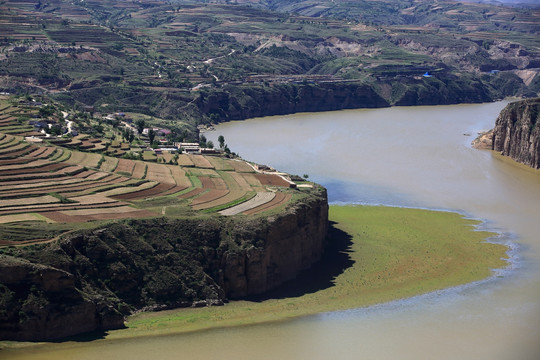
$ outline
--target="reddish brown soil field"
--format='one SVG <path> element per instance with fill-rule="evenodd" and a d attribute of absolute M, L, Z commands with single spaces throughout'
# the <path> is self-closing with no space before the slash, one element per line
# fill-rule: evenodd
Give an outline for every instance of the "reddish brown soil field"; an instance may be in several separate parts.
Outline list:
<path fill-rule="evenodd" d="M 31 161 L 22 163 L 4 164 L 0 164 L 0 172 L 4 172 L 8 171 L 21 169 L 38 168 L 47 165 L 52 164 L 52 162 L 50 162 L 43 160 L 36 160 L 32 159 Z"/>
<path fill-rule="evenodd" d="M 46 147 L 39 147 L 39 148 L 32 152 L 27 155 L 29 157 L 36 158 L 41 157 L 42 154 L 50 148 Z M 54 151 L 54 148 L 53 149 Z"/>
<path fill-rule="evenodd" d="M 30 180 L 44 180 L 54 178 L 60 178 L 66 176 L 65 174 L 56 172 L 54 173 L 42 173 L 30 174 L 8 175 L 4 176 L 0 174 L 0 181 L 12 181 L 19 184 L 21 180 L 26 182 Z"/>
<path fill-rule="evenodd" d="M 59 181 L 47 181 L 31 182 L 27 181 L 14 183 L 10 182 L 11 183 L 0 182 L 0 193 L 3 193 L 15 191 L 34 190 L 38 190 L 42 188 L 54 186 L 62 186 L 76 184 L 80 184 L 85 180 L 74 178 L 70 178 Z"/>
<path fill-rule="evenodd" d="M 135 162 L 132 160 L 123 159 L 119 159 L 118 164 L 114 172 L 118 173 L 119 172 L 130 174 L 132 174 L 133 170 L 135 166 Z"/>
<path fill-rule="evenodd" d="M 202 184 L 203 188 L 208 189 L 215 189 L 215 184 L 212 180 L 212 179 L 208 177 L 207 177 L 202 176 L 198 177 Z"/>
<path fill-rule="evenodd" d="M 143 190 L 122 194 L 114 195 L 110 197 L 119 200 L 128 200 L 142 198 L 155 196 L 160 195 L 165 192 L 175 187 L 176 186 L 171 184 L 165 183 L 159 183 L 159 184 L 151 188 Z"/>
<path fill-rule="evenodd" d="M 85 179 L 91 176 L 91 175 L 96 174 L 96 171 L 90 170 L 85 170 L 87 171 L 83 171 L 75 175 L 72 176 L 74 177 L 84 179 Z"/>
<path fill-rule="evenodd" d="M 2 152 L 0 155 L 1 158 L 12 158 L 25 155 L 26 154 L 30 152 L 35 150 L 37 148 L 34 146 L 29 146 L 26 148 L 21 150 L 15 151 L 11 151 Z"/>
<path fill-rule="evenodd" d="M 68 164 L 58 163 L 52 163 L 44 166 L 24 168 L 8 170 L 0 170 L 0 175 L 4 176 L 7 175 L 32 174 L 39 173 L 43 173 L 53 171 L 64 168 L 68 166 Z"/>
<path fill-rule="evenodd" d="M 135 165 L 133 169 L 132 177 L 141 179 L 144 178 L 146 170 L 147 164 L 141 161 L 135 161 Z"/>
<path fill-rule="evenodd" d="M 47 147 L 45 151 L 42 153 L 36 158 L 46 159 L 44 158 L 49 158 L 56 150 L 56 148 L 52 147 Z"/>
<path fill-rule="evenodd" d="M 259 180 L 262 185 L 275 186 L 290 187 L 290 184 L 286 181 L 277 175 L 269 174 L 254 174 L 255 177 Z"/>
<path fill-rule="evenodd" d="M 25 164 L 29 162 L 34 161 L 34 159 L 28 158 L 16 158 L 14 159 L 1 159 L 0 162 L 0 166 L 4 165 L 21 164 Z"/>
<path fill-rule="evenodd" d="M 229 193 L 229 190 L 227 190 L 209 189 L 211 190 L 194 199 L 193 200 L 191 204 L 192 206 L 199 205 L 219 199 L 219 198 L 223 197 Z"/>
<path fill-rule="evenodd" d="M 194 189 L 178 196 L 179 199 L 187 199 L 195 196 L 206 190 L 207 189 L 201 188 L 194 188 Z"/>
<path fill-rule="evenodd" d="M 9 191 L 4 192 L 0 193 L 0 197 L 9 197 L 27 195 L 40 195 L 50 193 L 60 193 L 65 196 L 67 194 L 65 193 L 85 190 L 89 190 L 96 187 L 107 185 L 107 183 L 100 183 L 102 182 L 94 183 L 83 183 L 79 182 L 71 184 L 60 185 L 56 182 L 52 182 L 45 186 L 40 187 L 31 189 L 25 189 Z"/>
<path fill-rule="evenodd" d="M 70 174 L 73 173 L 78 173 L 82 171 L 84 171 L 82 166 L 76 165 L 74 166 L 72 166 L 64 168 L 59 171 L 59 173 L 66 174 L 70 175 L 68 176 L 74 176 Z"/>
<path fill-rule="evenodd" d="M 209 178 L 212 180 L 215 189 L 224 190 L 228 189 L 227 185 L 223 179 L 221 178 Z"/>
<path fill-rule="evenodd" d="M 235 191 L 231 191 L 226 193 L 225 195 L 210 201 L 196 205 L 192 204 L 192 208 L 195 210 L 202 210 L 211 208 L 227 204 L 232 202 L 240 198 L 246 194 L 246 191 L 237 190 Z M 221 191 L 219 190 L 212 190 L 215 191 Z"/>
<path fill-rule="evenodd" d="M 188 186 L 176 185 L 178 186 L 174 186 L 168 190 L 162 193 L 161 196 L 164 196 L 173 194 L 179 192 L 188 188 Z"/>

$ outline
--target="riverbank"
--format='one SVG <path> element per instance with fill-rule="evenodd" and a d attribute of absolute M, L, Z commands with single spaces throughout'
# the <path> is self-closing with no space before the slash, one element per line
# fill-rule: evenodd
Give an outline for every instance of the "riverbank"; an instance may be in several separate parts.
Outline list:
<path fill-rule="evenodd" d="M 499 244 L 488 243 L 484 240 L 496 234 L 473 230 L 479 222 L 465 218 L 457 213 L 406 208 L 375 206 L 330 206 L 332 247 L 319 266 L 265 298 L 235 301 L 220 307 L 191 308 L 138 314 L 130 317 L 126 323 L 127 329 L 110 331 L 106 334 L 98 334 L 96 338 L 111 340 L 144 336 L 156 336 L 284 320 L 324 312 L 368 306 L 468 283 L 490 277 L 492 269 L 506 267 L 506 247 Z M 3 342 L 4 349 L 32 347 L 37 343 Z"/>
<path fill-rule="evenodd" d="M 137 314 L 128 319 L 126 329 L 107 332 L 106 339 L 117 339 L 140 336 L 151 336 L 198 331 L 213 328 L 236 326 L 283 320 L 323 312 L 368 306 L 468 283 L 490 277 L 492 269 L 506 267 L 506 247 L 499 244 L 486 243 L 485 239 L 496 234 L 473 230 L 478 221 L 467 219 L 456 213 L 404 208 L 373 206 L 330 206 L 330 219 L 333 223 L 332 238 L 334 246 L 319 268 L 309 271 L 310 276 L 303 276 L 296 282 L 264 299 L 234 301 L 222 307 L 194 308 Z M 333 263 L 331 280 L 324 268 Z"/>

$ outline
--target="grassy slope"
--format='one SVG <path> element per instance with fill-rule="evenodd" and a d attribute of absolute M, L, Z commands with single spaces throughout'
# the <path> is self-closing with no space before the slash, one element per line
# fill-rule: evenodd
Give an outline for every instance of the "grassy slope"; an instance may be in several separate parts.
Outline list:
<path fill-rule="evenodd" d="M 350 243 L 350 249 L 341 250 L 341 261 L 353 264 L 332 280 L 332 285 L 317 291 L 302 291 L 307 282 L 290 287 L 304 294 L 299 296 L 278 296 L 273 299 L 258 302 L 250 301 L 234 301 L 223 307 L 177 310 L 154 313 L 143 313 L 132 317 L 127 321 L 128 330 L 112 331 L 107 338 L 116 338 L 193 331 L 210 328 L 241 325 L 280 320 L 322 312 L 365 306 L 412 296 L 489 277 L 493 268 L 505 267 L 506 247 L 484 242 L 485 238 L 494 235 L 486 232 L 473 231 L 472 227 L 477 222 L 464 219 L 461 215 L 454 213 L 386 207 L 345 207 L 333 206 L 330 210 L 330 218 L 335 224 L 336 233 L 341 233 L 341 239 L 332 239 Z M 343 259 L 344 254 L 348 254 L 349 259 Z"/>

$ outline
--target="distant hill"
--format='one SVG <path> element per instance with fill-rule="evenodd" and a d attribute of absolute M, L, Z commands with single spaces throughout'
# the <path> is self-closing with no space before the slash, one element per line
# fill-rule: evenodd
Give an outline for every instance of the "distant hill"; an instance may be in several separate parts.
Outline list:
<path fill-rule="evenodd" d="M 0 6 L 0 91 L 19 94 L 43 94 L 82 111 L 91 107 L 96 112 L 132 112 L 179 123 L 192 139 L 198 137 L 196 126 L 233 119 L 298 111 L 334 110 L 344 108 L 490 101 L 508 96 L 536 96 L 540 90 L 538 71 L 540 67 L 540 10 L 497 6 L 487 4 L 401 0 L 371 1 L 281 0 L 259 1 L 160 1 L 120 2 L 109 0 L 94 2 L 74 2 L 63 0 L 31 3 L 25 0 L 6 0 Z M 345 101 L 326 96 L 329 90 L 341 92 L 361 89 L 363 94 L 372 94 L 361 101 L 355 93 Z M 324 104 L 319 101 L 324 98 L 330 99 Z"/>

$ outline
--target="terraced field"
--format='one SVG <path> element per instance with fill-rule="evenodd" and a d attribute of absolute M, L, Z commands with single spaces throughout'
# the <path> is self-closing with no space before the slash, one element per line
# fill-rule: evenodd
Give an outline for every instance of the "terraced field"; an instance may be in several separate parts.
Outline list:
<path fill-rule="evenodd" d="M 0 117 L 6 121 L 0 125 L 0 246 L 18 245 L 46 241 L 63 233 L 77 229 L 91 227 L 100 222 L 131 218 L 166 216 L 201 216 L 212 213 L 219 216 L 250 215 L 262 214 L 285 205 L 296 197 L 302 196 L 302 192 L 282 174 L 257 172 L 253 166 L 242 160 L 212 155 L 180 155 L 178 165 L 164 164 L 112 157 L 97 153 L 64 148 L 63 145 L 72 144 L 73 140 L 62 145 L 62 141 L 50 142 L 44 136 L 39 142 L 29 141 L 25 133 L 5 133 L 3 124 L 11 124 L 10 114 L 11 108 L 4 108 L 4 112 L 0 111 Z"/>

